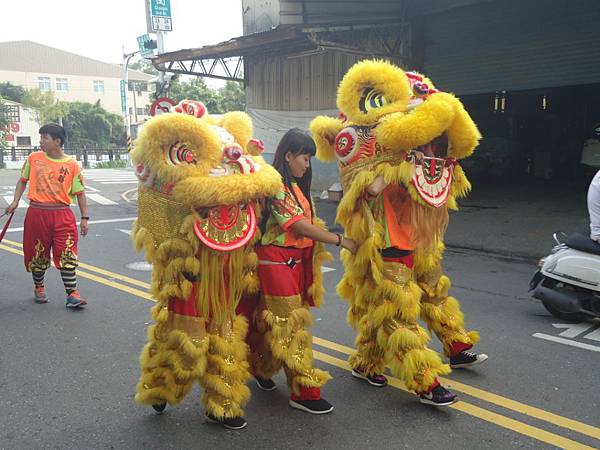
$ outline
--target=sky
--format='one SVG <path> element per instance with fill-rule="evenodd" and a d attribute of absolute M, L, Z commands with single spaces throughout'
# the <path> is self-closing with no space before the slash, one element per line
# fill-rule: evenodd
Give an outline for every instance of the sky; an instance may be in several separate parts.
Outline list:
<path fill-rule="evenodd" d="M 53 0 L 49 2 L 43 2 L 39 0 L 0 0 L 7 3 L 5 12 L 10 19 L 2 21 L 0 28 L 0 42 L 22 40 L 28 40 L 110 63 L 120 63 L 122 59 L 122 46 L 125 45 L 125 52 L 137 51 L 137 36 L 147 33 L 145 11 L 145 0 Z M 164 39 L 165 52 L 219 43 L 242 34 L 242 9 L 241 0 L 170 0 L 173 31 L 165 34 Z"/>

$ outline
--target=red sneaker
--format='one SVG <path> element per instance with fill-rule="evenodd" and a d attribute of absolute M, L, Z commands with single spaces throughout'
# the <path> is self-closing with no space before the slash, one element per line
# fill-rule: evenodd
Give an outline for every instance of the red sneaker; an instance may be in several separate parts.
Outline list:
<path fill-rule="evenodd" d="M 48 303 L 49 300 L 45 292 L 45 288 L 43 286 L 39 287 L 36 287 L 34 291 L 34 299 L 35 303 L 41 304 Z"/>

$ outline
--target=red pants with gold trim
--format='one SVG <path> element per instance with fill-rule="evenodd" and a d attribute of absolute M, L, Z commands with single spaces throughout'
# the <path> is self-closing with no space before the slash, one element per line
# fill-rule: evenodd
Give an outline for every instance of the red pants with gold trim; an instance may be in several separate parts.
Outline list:
<path fill-rule="evenodd" d="M 51 254 L 55 265 L 58 269 L 73 269 L 77 267 L 78 237 L 75 215 L 68 205 L 56 204 L 40 204 L 32 202 L 25 215 L 23 240 L 24 260 L 26 271 L 44 271 L 50 266 Z"/>
<path fill-rule="evenodd" d="M 307 292 L 312 283 L 312 247 L 302 249 L 269 245 L 256 247 L 256 252 L 259 260 L 258 267 L 261 289 L 261 298 L 254 317 L 254 330 L 249 337 L 251 352 L 250 360 L 253 374 L 263 378 L 271 378 L 282 366 L 285 370 L 289 388 L 294 399 L 319 399 L 321 387 L 331 378 L 328 373 L 313 367 L 312 336 L 308 330 L 314 321 L 308 307 L 312 306 L 312 300 Z"/>

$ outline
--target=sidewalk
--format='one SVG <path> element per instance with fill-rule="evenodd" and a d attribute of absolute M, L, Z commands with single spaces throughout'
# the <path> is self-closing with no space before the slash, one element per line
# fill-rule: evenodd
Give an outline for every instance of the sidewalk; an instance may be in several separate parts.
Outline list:
<path fill-rule="evenodd" d="M 475 188 L 469 197 L 459 202 L 460 210 L 451 214 L 445 241 L 448 248 L 462 248 L 488 252 L 508 256 L 536 259 L 546 255 L 554 244 L 552 234 L 557 231 L 568 233 L 576 231 L 589 233 L 589 221 L 586 202 L 587 188 L 568 181 L 528 180 L 513 186 Z M 317 213 L 331 226 L 335 221 L 335 210 L 338 203 L 316 200 Z"/>

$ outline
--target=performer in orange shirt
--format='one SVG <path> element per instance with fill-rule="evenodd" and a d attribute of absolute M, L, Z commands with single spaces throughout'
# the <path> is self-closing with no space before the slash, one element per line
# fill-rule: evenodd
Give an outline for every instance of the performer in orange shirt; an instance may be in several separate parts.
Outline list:
<path fill-rule="evenodd" d="M 320 389 L 331 377 L 327 372 L 313 367 L 312 336 L 308 330 L 313 320 L 308 308 L 320 305 L 323 292 L 320 264 L 331 257 L 324 249 L 323 243 L 334 244 L 347 249 L 354 253 L 356 245 L 354 241 L 326 230 L 323 222 L 316 217 L 310 196 L 311 174 L 310 159 L 316 152 L 315 144 L 309 135 L 298 129 L 291 129 L 282 138 L 275 153 L 273 165 L 281 175 L 283 180 L 284 188 L 268 201 L 261 228 L 263 232 L 261 243 L 256 248 L 261 298 L 255 313 L 253 330 L 249 336 L 251 366 L 258 385 L 262 390 L 274 390 L 275 385 L 271 378 L 283 365 L 286 375 L 291 396 L 289 406 L 313 414 L 324 414 L 333 411 L 333 406 L 321 397 Z"/>
<path fill-rule="evenodd" d="M 44 275 L 50 264 L 52 254 L 55 267 L 60 270 L 66 293 L 66 307 L 71 308 L 78 308 L 87 304 L 78 292 L 76 282 L 76 268 L 78 264 L 78 236 L 75 216 L 70 208 L 71 201 L 76 197 L 81 215 L 80 231 L 84 237 L 88 231 L 88 210 L 83 179 L 79 165 L 75 160 L 64 154 L 62 147 L 66 138 L 66 133 L 62 126 L 50 123 L 43 126 L 39 130 L 41 151 L 33 152 L 27 159 L 21 171 L 21 178 L 17 183 L 13 202 L 4 211 L 9 214 L 15 211 L 29 181 L 28 196 L 30 203 L 25 219 L 23 241 L 25 269 L 32 274 L 35 286 L 33 299 L 37 303 L 47 303 L 48 299 L 44 286 Z"/>

